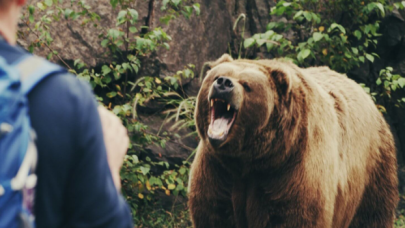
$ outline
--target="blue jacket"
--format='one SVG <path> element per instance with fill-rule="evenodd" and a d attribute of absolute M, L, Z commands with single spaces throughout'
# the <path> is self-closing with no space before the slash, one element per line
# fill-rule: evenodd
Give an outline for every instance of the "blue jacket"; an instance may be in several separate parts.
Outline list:
<path fill-rule="evenodd" d="M 38 228 L 57 228 L 61 227 L 76 228 L 128 228 L 133 227 L 129 208 L 122 196 L 117 192 L 112 179 L 107 160 L 100 121 L 95 100 L 90 87 L 70 74 L 62 74 L 48 77 L 37 85 L 29 95 L 30 116 L 32 125 L 37 134 L 38 162 L 36 173 L 38 177 L 34 209 Z M 11 45 L 0 39 L 0 54 L 8 63 L 12 63 L 28 53 L 22 49 Z"/>

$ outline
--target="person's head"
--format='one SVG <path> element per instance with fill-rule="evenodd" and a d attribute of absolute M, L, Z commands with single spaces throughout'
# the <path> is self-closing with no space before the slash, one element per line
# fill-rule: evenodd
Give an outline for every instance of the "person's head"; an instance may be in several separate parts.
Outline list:
<path fill-rule="evenodd" d="M 26 2 L 26 0 L 0 0 L 0 34 L 11 44 L 15 44 L 16 40 L 16 35 L 18 19 L 19 19 L 21 10 L 24 5 Z"/>

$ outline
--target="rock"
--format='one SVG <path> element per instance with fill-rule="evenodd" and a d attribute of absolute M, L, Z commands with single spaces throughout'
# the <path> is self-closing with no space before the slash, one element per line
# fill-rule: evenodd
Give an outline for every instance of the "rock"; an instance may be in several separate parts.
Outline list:
<path fill-rule="evenodd" d="M 227 10 L 225 2 L 219 1 L 201 0 L 203 1 L 195 1 L 200 3 L 201 15 L 192 17 L 188 19 L 183 18 L 175 20 L 163 29 L 172 37 L 171 47 L 170 50 L 160 49 L 158 52 L 159 59 L 166 65 L 167 69 L 163 73 L 164 75 L 173 74 L 178 70 L 180 70 L 186 65 L 190 63 L 195 64 L 197 74 L 205 62 L 216 58 L 226 52 L 228 44 L 231 40 L 232 19 Z M 156 12 L 154 20 L 158 21 L 158 19 L 162 14 L 162 12 Z M 156 8 L 159 9 L 159 3 Z M 184 81 L 186 84 L 188 81 Z"/>
<path fill-rule="evenodd" d="M 196 65 L 197 74 L 205 61 L 216 59 L 228 50 L 228 46 L 232 41 L 232 26 L 237 17 L 242 13 L 247 15 L 245 38 L 257 32 L 264 32 L 267 24 L 270 20 L 270 7 L 276 3 L 263 0 L 245 0 L 241 1 L 233 0 L 221 1 L 201 0 L 193 1 L 200 4 L 201 16 L 192 16 L 189 20 L 181 16 L 174 20 L 167 26 L 160 23 L 159 18 L 166 13 L 161 11 L 162 1 L 150 0 L 146 1 L 135 1 L 133 7 L 139 14 L 139 20 L 137 26 L 148 25 L 153 28 L 162 27 L 172 38 L 170 51 L 160 49 L 155 57 L 161 64 L 162 70 L 156 73 L 163 75 L 173 74 L 189 63 Z M 87 4 L 91 7 L 90 11 L 93 11 L 101 16 L 100 26 L 96 28 L 91 23 L 81 26 L 81 20 L 65 20 L 63 17 L 60 21 L 51 23 L 49 32 L 54 40 L 51 45 L 52 49 L 59 52 L 61 58 L 68 61 L 80 58 L 87 64 L 92 67 L 108 62 L 111 57 L 102 55 L 107 51 L 100 44 L 101 40 L 97 37 L 103 29 L 115 28 L 116 18 L 120 8 L 112 9 L 108 0 L 100 0 L 98 1 L 88 1 Z M 26 48 L 38 37 L 30 32 L 27 36 L 23 36 L 18 39 L 19 44 Z M 69 8 L 79 11 L 76 3 L 72 8 L 70 2 L 64 1 L 61 6 L 65 9 Z M 49 51 L 45 46 L 34 52 L 44 57 Z M 20 21 L 20 27 L 23 31 L 27 31 L 27 26 L 24 21 Z M 39 19 L 45 12 L 35 12 L 35 22 Z M 35 5 L 41 0 L 32 0 L 30 4 Z M 57 57 L 53 56 L 53 61 L 58 61 Z"/>
<path fill-rule="evenodd" d="M 173 130 L 169 128 L 174 124 L 174 121 L 164 124 L 164 119 L 159 116 L 159 113 L 154 113 L 156 114 L 150 115 L 140 114 L 139 118 L 142 123 L 146 124 L 149 128 L 151 133 L 156 134 L 160 131 L 160 135 L 165 131 L 170 133 L 170 140 L 166 144 L 165 149 L 158 145 L 151 145 L 146 148 L 150 153 L 148 155 L 153 155 L 152 160 L 159 161 L 165 161 L 171 164 L 175 164 L 180 165 L 190 156 L 193 151 L 197 146 L 199 141 L 198 137 L 194 136 L 184 137 L 184 136 L 194 132 L 190 129 Z M 183 138 L 178 138 L 174 136 L 176 133 Z"/>
<path fill-rule="evenodd" d="M 63 15 L 60 21 L 53 21 L 51 24 L 49 29 L 51 36 L 54 40 L 51 45 L 51 48 L 59 53 L 60 57 L 65 60 L 71 60 L 80 59 L 90 66 L 95 66 L 98 64 L 107 62 L 110 58 L 102 55 L 106 51 L 100 44 L 101 41 L 98 36 L 103 28 L 111 28 L 115 27 L 116 19 L 119 9 L 112 10 L 109 1 L 105 0 L 99 1 L 87 1 L 87 4 L 101 17 L 100 24 L 96 29 L 91 22 L 83 26 L 81 24 L 82 20 L 65 20 Z M 18 42 L 21 46 L 27 48 L 32 42 L 38 38 L 33 32 L 29 32 L 27 36 L 19 37 Z M 76 3 L 71 7 L 70 1 L 64 1 L 61 5 L 63 9 L 71 9 L 75 11 L 79 11 L 79 7 Z M 42 56 L 46 56 L 49 52 L 46 46 L 35 51 L 35 54 Z M 35 21 L 39 21 L 41 17 L 46 12 L 39 12 L 37 8 L 35 14 Z M 20 21 L 19 25 L 21 31 L 27 31 L 27 26 L 24 21 Z M 34 0 L 30 1 L 30 5 L 35 5 L 41 0 Z M 56 62 L 58 61 L 57 57 L 55 56 L 51 59 Z M 22 10 L 27 14 L 26 8 Z M 31 28 L 35 25 L 29 25 Z"/>

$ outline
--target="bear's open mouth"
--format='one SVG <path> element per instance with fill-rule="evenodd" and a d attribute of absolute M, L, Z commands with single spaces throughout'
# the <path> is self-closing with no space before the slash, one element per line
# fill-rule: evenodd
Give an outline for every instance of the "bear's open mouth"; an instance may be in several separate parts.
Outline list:
<path fill-rule="evenodd" d="M 237 111 L 232 105 L 221 99 L 212 98 L 210 101 L 211 111 L 211 120 L 208 131 L 208 135 L 211 141 L 214 140 L 216 144 L 220 144 L 225 141 L 230 130 L 236 118 Z"/>

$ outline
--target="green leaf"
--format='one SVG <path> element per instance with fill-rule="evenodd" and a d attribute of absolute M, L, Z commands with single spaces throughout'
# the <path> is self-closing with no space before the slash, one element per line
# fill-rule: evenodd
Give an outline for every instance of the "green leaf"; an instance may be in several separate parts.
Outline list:
<path fill-rule="evenodd" d="M 358 49 L 354 47 L 351 48 L 353 53 L 356 55 L 359 53 Z"/>
<path fill-rule="evenodd" d="M 271 30 L 267 31 L 266 33 L 264 33 L 262 37 L 265 39 L 269 39 L 275 34 L 273 30 Z"/>
<path fill-rule="evenodd" d="M 52 58 L 53 54 L 52 52 L 47 55 L 47 59 L 50 60 Z"/>
<path fill-rule="evenodd" d="M 186 171 L 187 170 L 183 167 L 179 169 L 179 173 L 183 175 L 184 175 Z"/>
<path fill-rule="evenodd" d="M 128 9 L 129 12 L 132 20 L 131 21 L 132 23 L 136 23 L 136 22 L 138 19 L 138 12 L 134 9 Z"/>
<path fill-rule="evenodd" d="M 319 16 L 314 13 L 310 13 L 312 14 L 313 21 L 314 21 L 319 24 L 321 20 Z"/>
<path fill-rule="evenodd" d="M 106 75 L 111 72 L 111 68 L 106 65 L 103 65 L 102 68 L 102 74 L 105 75 Z"/>
<path fill-rule="evenodd" d="M 139 68 L 136 64 L 131 64 L 132 68 L 134 69 L 136 73 L 138 72 Z"/>
<path fill-rule="evenodd" d="M 112 98 L 116 96 L 118 94 L 114 91 L 110 92 L 105 95 L 110 98 Z"/>
<path fill-rule="evenodd" d="M 194 5 L 193 3 L 193 7 L 195 11 L 197 16 L 200 15 L 200 4 L 199 3 L 195 3 Z"/>
<path fill-rule="evenodd" d="M 69 9 L 65 9 L 64 13 L 65 19 L 68 19 L 71 14 L 73 11 L 74 10 Z"/>
<path fill-rule="evenodd" d="M 384 86 L 386 89 L 389 88 L 389 82 L 388 81 L 384 81 Z"/>
<path fill-rule="evenodd" d="M 77 59 L 74 61 L 74 65 L 76 68 L 77 64 L 79 64 L 81 61 L 81 59 Z"/>
<path fill-rule="evenodd" d="M 110 4 L 111 4 L 113 8 L 115 8 L 118 2 L 118 0 L 110 0 Z"/>
<path fill-rule="evenodd" d="M 357 29 L 354 33 L 354 35 L 359 41 L 361 39 L 362 35 L 360 31 L 358 30 Z"/>
<path fill-rule="evenodd" d="M 333 23 L 328 30 L 328 32 L 332 31 L 337 28 L 338 29 L 344 34 L 346 34 L 346 30 L 345 29 L 342 25 L 335 23 Z"/>
<path fill-rule="evenodd" d="M 368 87 L 363 87 L 363 88 L 366 93 L 370 93 L 370 88 Z"/>
<path fill-rule="evenodd" d="M 272 51 L 270 50 L 274 48 L 274 43 L 266 43 L 266 47 L 268 52 Z"/>
<path fill-rule="evenodd" d="M 402 88 L 404 88 L 405 86 L 405 78 L 399 78 L 397 81 L 398 85 Z"/>
<path fill-rule="evenodd" d="M 313 38 L 315 42 L 317 42 L 323 38 L 323 34 L 318 32 L 316 32 L 313 34 Z"/>
<path fill-rule="evenodd" d="M 312 17 L 311 13 L 310 13 L 306 11 L 303 13 L 303 14 L 306 19 L 308 22 L 311 21 Z"/>
<path fill-rule="evenodd" d="M 145 174 L 149 173 L 150 169 L 151 168 L 147 167 L 141 166 L 140 169 L 143 175 L 147 175 Z"/>
<path fill-rule="evenodd" d="M 29 14 L 32 15 L 33 15 L 35 11 L 35 7 L 31 5 L 28 6 Z"/>
<path fill-rule="evenodd" d="M 115 29 L 111 29 L 108 31 L 108 35 L 113 39 L 117 39 L 120 35 L 120 31 Z"/>
<path fill-rule="evenodd" d="M 297 57 L 299 61 L 303 61 L 304 60 L 310 55 L 311 51 L 309 49 L 306 49 L 302 50 L 299 52 Z"/>
<path fill-rule="evenodd" d="M 370 26 L 368 25 L 367 24 L 364 28 L 364 33 L 367 34 L 370 32 Z"/>
<path fill-rule="evenodd" d="M 109 40 L 108 39 L 104 39 L 101 43 L 102 48 L 103 47 L 106 47 L 109 42 Z"/>
<path fill-rule="evenodd" d="M 121 76 L 117 71 L 114 71 L 113 73 L 115 80 L 119 80 Z"/>
<path fill-rule="evenodd" d="M 276 27 L 277 23 L 273 22 L 271 22 L 266 26 L 266 30 L 271 30 Z"/>
<path fill-rule="evenodd" d="M 382 82 L 380 78 L 378 78 L 376 82 L 377 85 L 380 85 Z"/>
<path fill-rule="evenodd" d="M 122 40 L 118 40 L 116 43 L 117 46 L 119 47 L 123 45 L 124 43 L 124 41 Z"/>
<path fill-rule="evenodd" d="M 52 0 L 46 0 L 44 1 L 45 5 L 50 6 L 48 7 L 52 6 L 53 2 Z"/>
<path fill-rule="evenodd" d="M 182 0 L 171 0 L 173 4 L 177 7 L 181 1 Z"/>
<path fill-rule="evenodd" d="M 118 25 L 124 23 L 126 18 L 125 18 L 127 14 L 128 11 L 126 10 L 121 10 L 118 15 L 117 18 L 117 23 Z"/>
<path fill-rule="evenodd" d="M 262 39 L 257 39 L 259 40 L 256 40 L 257 47 L 259 47 L 263 45 L 264 44 L 266 40 Z"/>
<path fill-rule="evenodd" d="M 382 17 L 385 17 L 385 13 L 384 6 L 380 3 L 375 3 L 376 7 L 378 7 L 378 8 L 381 12 Z"/>
<path fill-rule="evenodd" d="M 45 10 L 46 8 L 47 7 L 40 2 L 38 2 L 37 5 L 38 8 L 42 10 Z"/>
<path fill-rule="evenodd" d="M 132 33 L 136 33 L 138 31 L 136 27 L 129 27 L 129 31 Z"/>
<path fill-rule="evenodd" d="M 108 76 L 103 77 L 103 79 L 102 79 L 104 83 L 109 84 L 112 80 L 112 78 L 111 77 L 107 75 Z"/>
<path fill-rule="evenodd" d="M 168 187 L 169 190 L 172 190 L 176 188 L 177 187 L 173 184 L 169 184 Z"/>
<path fill-rule="evenodd" d="M 254 45 L 255 44 L 255 40 L 252 38 L 247 38 L 249 39 L 245 39 L 244 43 L 244 47 L 247 48 L 248 48 Z"/>
<path fill-rule="evenodd" d="M 366 58 L 371 62 L 374 62 L 374 56 L 369 54 L 366 54 Z"/>
<path fill-rule="evenodd" d="M 303 14 L 303 11 L 301 10 L 299 11 L 294 15 L 293 20 L 295 20 Z"/>
<path fill-rule="evenodd" d="M 364 56 L 360 56 L 359 59 L 363 64 L 365 61 L 365 60 Z"/>

